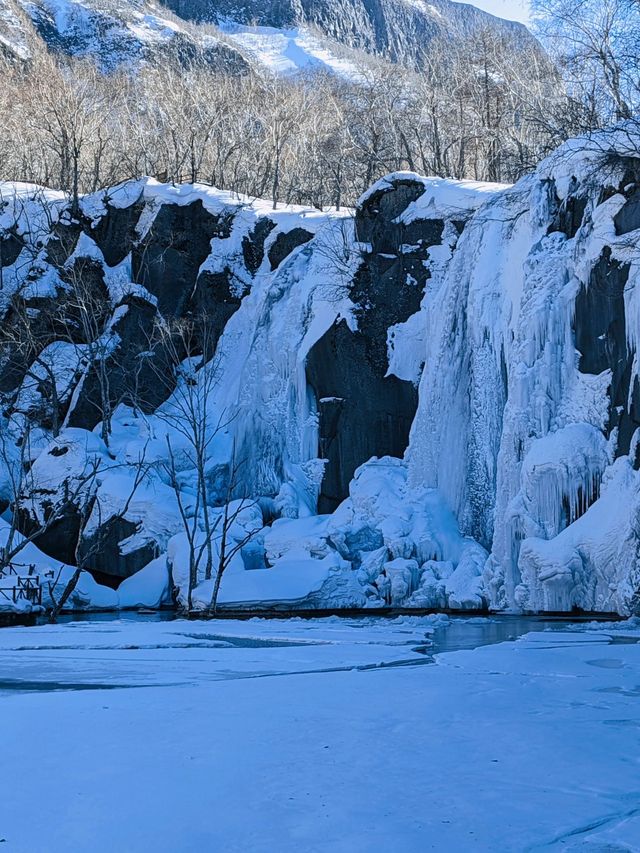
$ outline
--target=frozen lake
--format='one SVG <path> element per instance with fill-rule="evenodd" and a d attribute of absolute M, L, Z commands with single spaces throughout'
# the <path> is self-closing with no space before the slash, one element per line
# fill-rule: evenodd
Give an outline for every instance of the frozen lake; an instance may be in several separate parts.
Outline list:
<path fill-rule="evenodd" d="M 4 735 L 0 749 L 5 782 L 0 803 L 0 838 L 7 853 L 137 851 L 160 853 L 321 853 L 412 853 L 420 851 L 640 851 L 640 644 L 640 622 L 571 625 L 537 620 L 428 617 L 389 619 L 262 620 L 205 622 L 110 619 L 0 630 L 0 721 Z"/>

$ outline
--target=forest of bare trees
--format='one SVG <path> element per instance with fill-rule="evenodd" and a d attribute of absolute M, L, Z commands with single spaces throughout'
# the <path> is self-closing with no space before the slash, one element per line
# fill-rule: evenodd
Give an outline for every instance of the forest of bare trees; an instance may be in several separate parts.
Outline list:
<path fill-rule="evenodd" d="M 0 120 L 3 130 L 0 173 L 4 179 L 27 180 L 66 191 L 72 197 L 145 174 L 170 182 L 197 181 L 278 203 L 301 203 L 319 207 L 349 205 L 380 175 L 405 168 L 425 174 L 494 181 L 513 181 L 531 169 L 549 151 L 570 136 L 631 115 L 638 102 L 638 0 L 536 0 L 537 27 L 551 53 L 552 61 L 540 49 L 517 47 L 485 29 L 463 43 L 431 44 L 418 73 L 372 59 L 362 66 L 355 80 L 319 73 L 283 78 L 270 75 L 223 73 L 203 63 L 148 65 L 135 74 L 101 75 L 91 62 L 43 56 L 24 66 L 5 62 L 0 100 Z"/>

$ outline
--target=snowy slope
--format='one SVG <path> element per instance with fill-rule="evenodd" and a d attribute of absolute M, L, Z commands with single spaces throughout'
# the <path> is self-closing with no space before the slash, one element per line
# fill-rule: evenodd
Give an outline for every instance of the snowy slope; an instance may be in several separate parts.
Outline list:
<path fill-rule="evenodd" d="M 320 37 L 305 27 L 290 29 L 282 29 L 264 26 L 249 26 L 226 21 L 220 24 L 220 29 L 243 53 L 257 64 L 264 67 L 274 74 L 283 75 L 311 70 L 321 70 L 351 78 L 357 78 L 358 73 L 356 64 L 348 58 L 336 55 L 337 51 L 330 40 Z"/>

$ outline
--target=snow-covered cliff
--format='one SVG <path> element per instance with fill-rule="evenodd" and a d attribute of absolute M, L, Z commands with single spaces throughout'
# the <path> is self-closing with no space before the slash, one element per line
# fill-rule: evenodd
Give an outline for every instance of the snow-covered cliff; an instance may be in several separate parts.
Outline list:
<path fill-rule="evenodd" d="M 566 145 L 530 176 L 486 205 L 467 227 L 447 274 L 429 288 L 424 307 L 428 343 L 420 390 L 420 407 L 414 423 L 408 459 L 411 483 L 436 485 L 466 531 L 492 551 L 484 573 L 487 593 L 493 606 L 540 610 L 612 610 L 625 613 L 637 607 L 638 425 L 637 335 L 640 328 L 637 305 L 640 219 L 639 165 L 635 135 L 624 131 Z"/>
<path fill-rule="evenodd" d="M 161 389 L 146 368 L 148 331 L 159 320 L 207 314 L 217 342 L 215 381 L 205 399 L 211 431 L 206 464 L 214 525 L 232 500 L 231 540 L 238 545 L 222 583 L 220 603 L 310 607 L 399 605 L 431 608 L 636 611 L 639 605 L 640 405 L 637 370 L 640 167 L 637 142 L 629 131 L 568 144 L 513 188 L 430 179 L 399 172 L 373 186 L 354 214 L 270 207 L 201 186 L 164 186 L 148 179 L 84 198 L 75 217 L 61 196 L 3 184 L 2 292 L 5 321 L 1 382 L 10 448 L 19 446 L 28 429 L 30 475 L 37 488 L 18 500 L 23 533 L 36 529 L 82 478 L 89 458 L 101 472 L 78 551 L 69 547 L 79 514 L 68 513 L 37 539 L 39 570 L 73 564 L 83 549 L 94 577 L 122 590 L 105 593 L 113 605 L 160 601 L 169 568 L 180 599 L 186 596 L 189 544 L 180 513 L 199 518 L 194 462 L 170 414 L 182 387 Z M 87 278 L 110 307 L 99 346 L 68 331 L 38 336 L 31 367 L 16 364 L 15 326 L 26 310 L 35 329 Z M 107 446 L 99 423 L 101 399 L 94 377 L 97 362 L 107 365 L 113 417 Z M 200 565 L 194 606 L 207 606 L 214 586 Z M 167 446 L 178 458 L 178 478 L 167 477 Z M 56 395 L 45 380 L 47 364 L 55 366 Z M 196 369 L 186 380 L 202 386 L 204 371 Z M 3 497 L 10 503 L 12 478 L 4 476 Z M 146 474 L 138 484 L 135 473 L 143 454 Z M 136 375 L 136 400 L 128 380 Z"/>

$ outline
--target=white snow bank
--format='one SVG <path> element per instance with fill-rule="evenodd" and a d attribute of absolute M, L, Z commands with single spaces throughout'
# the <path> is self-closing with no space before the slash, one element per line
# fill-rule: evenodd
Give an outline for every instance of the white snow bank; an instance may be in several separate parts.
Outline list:
<path fill-rule="evenodd" d="M 136 608 L 141 607 L 156 608 L 172 604 L 170 584 L 166 555 L 162 555 L 151 562 L 140 571 L 123 581 L 119 586 L 117 591 L 118 603 L 119 608 Z"/>
<path fill-rule="evenodd" d="M 357 204 L 358 208 L 379 192 L 391 190 L 398 182 L 409 181 L 422 185 L 425 191 L 418 199 L 410 203 L 405 210 L 397 218 L 397 222 L 407 225 L 415 221 L 425 219 L 455 218 L 459 216 L 465 220 L 471 212 L 508 188 L 511 185 L 433 177 L 425 177 L 410 171 L 396 171 L 382 178 L 372 185 L 359 199 Z"/>

